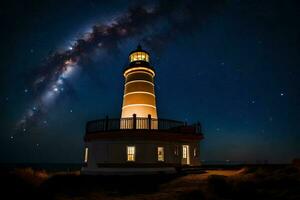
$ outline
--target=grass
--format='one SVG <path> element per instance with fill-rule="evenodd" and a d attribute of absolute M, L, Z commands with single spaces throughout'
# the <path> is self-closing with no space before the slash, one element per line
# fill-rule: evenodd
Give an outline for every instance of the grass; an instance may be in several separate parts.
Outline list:
<path fill-rule="evenodd" d="M 268 165 L 266 166 L 250 166 L 239 169 L 208 170 L 206 173 L 200 174 L 153 175 L 125 176 L 91 176 L 81 175 L 77 172 L 48 173 L 43 170 L 32 170 L 31 168 L 17 169 L 7 172 L 1 172 L 0 178 L 3 191 L 3 195 L 8 195 L 9 199 L 48 199 L 67 200 L 72 199 L 76 200 L 91 199 L 152 199 L 167 199 L 190 200 L 195 199 L 199 200 L 232 199 L 264 199 L 268 200 L 277 199 L 300 200 L 300 170 L 292 166 L 276 166 Z"/>

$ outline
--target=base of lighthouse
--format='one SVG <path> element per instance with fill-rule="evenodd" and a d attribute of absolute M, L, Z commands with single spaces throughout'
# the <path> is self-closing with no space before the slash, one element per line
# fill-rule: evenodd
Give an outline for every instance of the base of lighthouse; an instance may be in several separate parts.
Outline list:
<path fill-rule="evenodd" d="M 200 140 L 202 139 L 202 135 L 198 133 L 185 133 L 181 131 L 175 131 L 145 130 L 137 129 L 135 130 L 120 130 L 89 133 L 85 135 L 85 161 L 84 166 L 81 171 L 84 174 L 96 175 L 100 174 L 104 175 L 141 174 L 170 173 L 175 173 L 185 168 L 194 167 L 198 167 L 201 165 L 200 160 Z"/>

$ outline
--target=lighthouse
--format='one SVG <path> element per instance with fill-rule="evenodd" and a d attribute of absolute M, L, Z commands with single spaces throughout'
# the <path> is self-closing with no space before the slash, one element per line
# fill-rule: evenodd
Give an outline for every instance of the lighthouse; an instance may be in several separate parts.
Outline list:
<path fill-rule="evenodd" d="M 148 52 L 142 49 L 141 45 L 138 45 L 136 50 L 132 51 L 129 55 L 129 64 L 124 70 L 123 75 L 125 79 L 123 102 L 121 116 L 122 119 L 135 117 L 140 118 L 152 118 L 152 128 L 157 128 L 157 123 L 155 123 L 155 119 L 157 119 L 156 96 L 155 98 L 154 82 L 155 72 L 154 68 L 150 64 L 150 56 Z M 136 128 L 143 128 L 143 124 L 139 124 Z M 121 128 L 126 128 L 125 124 L 121 124 Z"/>
<path fill-rule="evenodd" d="M 200 142 L 203 138 L 200 122 L 188 125 L 186 122 L 161 118 L 158 118 L 157 112 L 154 79 L 155 75 L 155 71 L 150 61 L 150 54 L 139 45 L 136 49 L 129 54 L 129 61 L 123 71 L 124 80 L 124 85 L 123 100 L 120 118 L 112 118 L 108 117 L 87 122 L 84 138 L 84 147 L 83 166 L 81 172 L 85 174 L 111 174 L 164 173 L 175 173 L 183 169 L 199 167 L 201 165 L 200 160 Z"/>

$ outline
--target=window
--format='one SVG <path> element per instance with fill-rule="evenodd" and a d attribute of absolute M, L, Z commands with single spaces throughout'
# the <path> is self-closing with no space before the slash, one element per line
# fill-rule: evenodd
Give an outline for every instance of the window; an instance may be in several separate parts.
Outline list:
<path fill-rule="evenodd" d="M 85 148 L 84 160 L 85 164 L 88 160 L 88 147 Z"/>
<path fill-rule="evenodd" d="M 132 53 L 130 56 L 130 62 L 137 61 L 145 61 L 149 62 L 149 55 L 147 53 L 143 52 L 134 52 L 136 53 Z"/>
<path fill-rule="evenodd" d="M 174 153 L 177 157 L 179 154 L 179 149 L 177 144 L 174 149 Z"/>
<path fill-rule="evenodd" d="M 162 147 L 158 147 L 157 149 L 158 157 L 158 161 L 164 161 L 164 148 Z"/>
<path fill-rule="evenodd" d="M 190 150 L 189 145 L 182 145 L 182 160 L 183 164 L 189 165 L 190 163 Z"/>
<path fill-rule="evenodd" d="M 198 157 L 198 152 L 197 148 L 194 148 L 194 149 L 193 153 L 194 157 Z"/>
<path fill-rule="evenodd" d="M 135 146 L 127 146 L 127 161 L 135 161 Z"/>
<path fill-rule="evenodd" d="M 187 157 L 187 149 L 184 145 L 183 150 L 183 152 L 182 157 L 186 159 Z"/>

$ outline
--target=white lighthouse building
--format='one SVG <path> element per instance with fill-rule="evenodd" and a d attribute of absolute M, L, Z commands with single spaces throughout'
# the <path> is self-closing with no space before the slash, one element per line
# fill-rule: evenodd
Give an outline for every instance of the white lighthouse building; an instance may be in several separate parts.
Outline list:
<path fill-rule="evenodd" d="M 84 156 L 84 165 L 82 169 L 82 173 L 87 174 L 114 174 L 159 173 L 173 173 L 183 168 L 196 167 L 200 166 L 200 142 L 203 138 L 200 123 L 189 125 L 183 122 L 158 118 L 156 103 L 154 78 L 155 76 L 155 70 L 150 64 L 150 56 L 148 52 L 142 49 L 140 44 L 136 50 L 131 52 L 129 56 L 129 64 L 124 70 L 123 74 L 125 79 L 124 88 L 123 102 L 121 114 L 121 118 L 108 118 L 97 120 L 87 122 L 86 131 L 84 138 L 85 145 Z"/>

